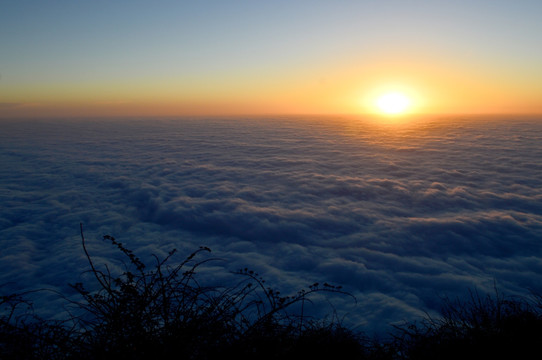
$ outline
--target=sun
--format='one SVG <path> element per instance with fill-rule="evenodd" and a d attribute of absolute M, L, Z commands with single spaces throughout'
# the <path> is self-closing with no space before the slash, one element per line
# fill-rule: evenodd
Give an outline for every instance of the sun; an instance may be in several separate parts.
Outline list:
<path fill-rule="evenodd" d="M 392 115 L 398 115 L 406 112 L 411 105 L 411 101 L 407 96 L 402 93 L 398 92 L 389 92 L 391 93 L 386 93 L 380 96 L 376 99 L 376 105 L 381 112 L 385 114 Z"/>

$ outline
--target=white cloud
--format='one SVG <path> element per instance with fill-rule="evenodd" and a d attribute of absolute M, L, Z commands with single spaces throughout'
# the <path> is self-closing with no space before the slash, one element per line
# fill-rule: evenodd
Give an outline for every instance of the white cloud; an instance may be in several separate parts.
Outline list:
<path fill-rule="evenodd" d="M 249 267 L 272 279 L 268 283 L 294 290 L 317 281 L 339 284 L 360 298 L 353 318 L 372 328 L 435 308 L 438 304 L 437 294 L 462 294 L 470 285 L 490 290 L 494 279 L 507 291 L 523 291 L 527 287 L 540 289 L 540 238 L 542 234 L 542 168 L 538 165 L 541 154 L 542 126 L 535 122 L 462 121 L 460 125 L 437 121 L 394 128 L 343 119 L 320 119 L 299 121 L 287 118 L 272 120 L 143 120 L 3 121 L 0 137 L 0 241 L 0 284 L 11 291 L 39 287 L 64 287 L 67 282 L 75 282 L 86 265 L 80 249 L 79 222 L 84 223 L 90 251 L 104 262 L 116 252 L 98 239 L 105 234 L 112 235 L 149 260 L 152 252 L 163 256 L 174 246 L 186 254 L 200 245 L 210 246 L 229 271 Z"/>

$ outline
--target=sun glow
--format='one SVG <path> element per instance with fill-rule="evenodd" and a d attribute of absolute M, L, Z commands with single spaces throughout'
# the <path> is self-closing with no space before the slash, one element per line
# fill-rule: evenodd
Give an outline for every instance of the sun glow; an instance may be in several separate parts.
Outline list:
<path fill-rule="evenodd" d="M 376 105 L 381 112 L 385 114 L 392 115 L 398 115 L 403 113 L 407 111 L 410 106 L 411 102 L 409 98 L 405 95 L 401 93 L 397 92 L 390 92 L 382 95 L 378 97 L 376 101 Z"/>

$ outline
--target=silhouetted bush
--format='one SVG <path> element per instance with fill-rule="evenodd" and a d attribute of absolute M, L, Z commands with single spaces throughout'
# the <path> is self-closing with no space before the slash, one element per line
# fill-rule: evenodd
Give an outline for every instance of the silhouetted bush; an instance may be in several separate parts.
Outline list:
<path fill-rule="evenodd" d="M 17 294 L 0 297 L 0 305 L 1 311 L 0 320 L 0 359 L 63 359 L 72 356 L 72 351 L 76 349 L 78 345 L 74 344 L 71 331 L 64 322 L 56 321 L 46 321 L 33 314 L 32 304 L 24 299 L 23 295 Z"/>
<path fill-rule="evenodd" d="M 400 328 L 396 339 L 398 348 L 405 359 L 456 359 L 460 358 L 495 359 L 529 359 L 540 358 L 540 341 L 542 341 L 542 318 L 540 296 L 535 296 L 530 300 L 523 298 L 506 298 L 500 295 L 496 289 L 495 295 L 488 295 L 482 296 L 476 292 L 471 292 L 468 300 L 455 300 L 445 299 L 441 317 L 434 319 L 429 317 L 418 323 L 412 323 Z"/>
<path fill-rule="evenodd" d="M 103 239 L 116 247 L 125 257 L 125 270 L 120 273 L 113 273 L 107 264 L 100 267 L 93 260 L 87 249 L 85 238 L 81 227 L 82 247 L 88 262 L 93 282 L 85 284 L 81 282 L 69 285 L 81 296 L 79 301 L 69 300 L 70 318 L 62 322 L 46 321 L 32 314 L 30 305 L 19 295 L 5 296 L 0 304 L 4 309 L 0 322 L 0 358 L 125 359 L 161 358 L 174 355 L 179 358 L 198 359 L 212 359 L 228 353 L 241 357 L 265 357 L 282 356 L 298 348 L 309 330 L 314 331 L 316 326 L 307 316 L 290 311 L 292 305 L 309 301 L 310 295 L 319 292 L 330 292 L 351 296 L 339 287 L 315 284 L 291 296 L 284 296 L 278 291 L 268 286 L 258 274 L 248 269 L 236 271 L 237 282 L 230 286 L 212 287 L 202 285 L 196 278 L 197 269 L 214 259 L 208 255 L 212 250 L 202 246 L 178 264 L 170 265 L 177 250 L 173 250 L 163 259 L 155 258 L 156 264 L 150 269 L 130 250 L 111 236 L 105 235 Z M 340 326 L 335 324 L 337 334 Z"/>
<path fill-rule="evenodd" d="M 496 291 L 494 295 L 481 296 L 474 291 L 466 301 L 445 299 L 441 316 L 404 324 L 391 332 L 392 340 L 380 341 L 370 340 L 365 334 L 348 329 L 337 320 L 325 320 L 308 317 L 303 312 L 305 303 L 311 301 L 311 295 L 320 291 L 352 296 L 339 287 L 316 283 L 290 296 L 285 296 L 271 287 L 255 272 L 245 269 L 234 272 L 235 284 L 223 287 L 205 286 L 196 278 L 197 270 L 214 259 L 209 248 L 201 247 L 179 263 L 172 265 L 175 249 L 163 259 L 155 258 L 155 265 L 150 269 L 130 250 L 111 236 L 105 235 L 103 239 L 116 247 L 126 258 L 124 272 L 113 273 L 107 264 L 97 266 L 88 252 L 81 225 L 82 248 L 88 261 L 92 282 L 71 284 L 80 300 L 66 300 L 70 315 L 62 321 L 45 320 L 34 314 L 32 304 L 25 299 L 26 293 L 0 297 L 0 359 L 155 359 L 168 358 L 191 359 L 213 359 L 233 357 L 237 359 L 339 359 L 406 360 L 475 358 L 512 359 L 540 358 L 538 345 L 542 338 L 542 301 L 539 295 L 529 300 L 522 298 L 505 298 Z"/>

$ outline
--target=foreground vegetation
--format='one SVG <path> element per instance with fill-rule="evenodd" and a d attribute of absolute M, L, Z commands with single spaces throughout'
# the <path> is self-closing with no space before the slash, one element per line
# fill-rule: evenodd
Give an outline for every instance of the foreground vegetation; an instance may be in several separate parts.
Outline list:
<path fill-rule="evenodd" d="M 473 292 L 470 298 L 456 301 L 445 300 L 440 318 L 427 318 L 392 329 L 389 339 L 379 341 L 345 327 L 340 322 L 312 318 L 303 314 L 304 305 L 317 293 L 326 292 L 352 296 L 339 287 L 315 284 L 290 296 L 284 296 L 266 284 L 259 275 L 247 269 L 236 272 L 239 281 L 230 287 L 207 287 L 197 281 L 196 270 L 211 260 L 209 248 L 201 247 L 178 264 L 172 265 L 175 249 L 163 259 L 155 258 L 156 263 L 151 270 L 128 249 L 111 236 L 103 236 L 126 257 L 125 271 L 114 275 L 106 264 L 102 269 L 95 264 L 87 249 L 85 239 L 81 228 L 82 247 L 88 261 L 91 284 L 77 283 L 70 285 L 79 296 L 78 302 L 66 298 L 68 314 L 64 320 L 45 320 L 34 314 L 23 293 L 0 297 L 0 359 L 212 359 L 232 357 L 239 359 L 453 359 L 461 358 L 524 359 L 540 357 L 539 343 L 542 339 L 542 303 L 540 295 L 529 298 L 505 298 L 498 293 L 483 296 Z"/>

